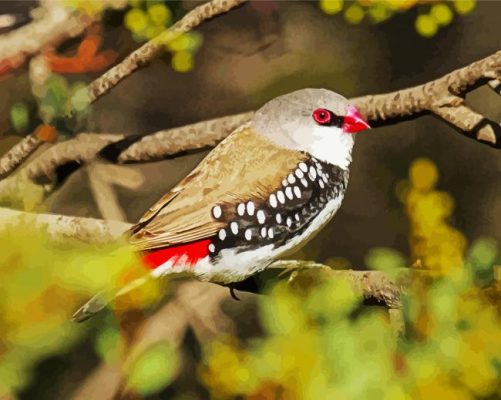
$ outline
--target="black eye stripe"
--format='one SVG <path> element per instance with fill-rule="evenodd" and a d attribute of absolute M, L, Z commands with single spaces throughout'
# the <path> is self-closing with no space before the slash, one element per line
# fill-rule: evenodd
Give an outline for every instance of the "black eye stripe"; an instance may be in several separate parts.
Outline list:
<path fill-rule="evenodd" d="M 313 113 L 313 117 L 315 121 L 318 124 L 322 126 L 333 126 L 341 128 L 344 122 L 344 117 L 338 116 L 331 111 L 326 109 L 316 109 Z"/>

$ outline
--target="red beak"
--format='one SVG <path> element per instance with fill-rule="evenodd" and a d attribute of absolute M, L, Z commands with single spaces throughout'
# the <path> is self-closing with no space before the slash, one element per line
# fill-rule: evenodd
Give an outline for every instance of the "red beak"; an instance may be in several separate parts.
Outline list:
<path fill-rule="evenodd" d="M 354 106 L 350 105 L 348 107 L 346 116 L 344 117 L 343 130 L 348 133 L 354 133 L 359 132 L 366 129 L 370 129 L 369 125 L 360 114 Z"/>

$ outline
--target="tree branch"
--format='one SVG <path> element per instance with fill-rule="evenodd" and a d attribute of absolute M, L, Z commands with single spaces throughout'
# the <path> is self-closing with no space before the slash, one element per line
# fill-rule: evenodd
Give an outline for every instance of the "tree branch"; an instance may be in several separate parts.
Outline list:
<path fill-rule="evenodd" d="M 26 221 L 36 228 L 47 232 L 52 241 L 60 242 L 71 237 L 88 243 L 102 244 L 121 238 L 123 234 L 131 225 L 125 222 L 100 220 L 91 218 L 73 217 L 51 214 L 37 214 L 12 210 L 0 207 L 0 226 Z M 287 272 L 315 269 L 320 269 L 336 277 L 346 277 L 357 290 L 361 292 L 366 299 L 370 299 L 393 308 L 400 306 L 400 296 L 401 286 L 391 281 L 383 272 L 375 271 L 333 270 L 327 266 L 312 262 L 290 260 L 276 261 L 268 271 L 274 278 L 278 278 Z M 249 282 L 245 281 L 234 286 L 235 289 L 257 293 L 264 291 L 264 286 L 256 284 L 254 289 L 249 289 Z M 269 276 L 262 281 L 269 282 Z"/>
<path fill-rule="evenodd" d="M 15 145 L 0 158 L 0 179 L 5 178 L 30 156 L 35 150 L 41 146 L 44 142 L 38 138 L 36 134 L 33 133 L 28 135 Z"/>
<path fill-rule="evenodd" d="M 106 221 L 97 219 L 66 216 L 53 214 L 38 214 L 18 211 L 0 207 L 0 226 L 4 227 L 13 224 L 24 223 L 29 223 L 31 227 L 34 227 L 47 233 L 50 239 L 59 242 L 72 238 L 88 243 L 100 244 L 119 239 L 123 234 L 131 225 L 127 223 L 118 221 Z"/>
<path fill-rule="evenodd" d="M 467 107 L 463 98 L 467 91 L 480 84 L 488 83 L 493 89 L 498 90 L 499 86 L 493 77 L 501 75 L 501 50 L 492 55 L 470 65 L 452 72 L 436 80 L 411 88 L 385 94 L 373 95 L 354 98 L 350 100 L 370 122 L 374 126 L 381 126 L 398 122 L 403 119 L 415 118 L 425 113 L 432 113 L 443 119 L 468 136 L 494 147 L 501 147 L 500 125 Z M 192 150 L 214 145 L 223 139 L 239 126 L 249 121 L 255 113 L 251 111 L 243 113 L 209 120 L 176 128 L 164 130 L 138 138 L 126 138 L 122 135 L 98 135 L 82 134 L 71 140 L 57 144 L 33 161 L 27 168 L 29 178 L 38 183 L 54 183 L 57 177 L 56 171 L 58 167 L 70 162 L 87 163 L 97 158 L 103 157 L 109 161 L 121 163 L 134 162 L 146 162 L 172 156 L 183 151 Z"/>
<path fill-rule="evenodd" d="M 167 44 L 180 35 L 189 31 L 203 22 L 240 5 L 247 0 L 212 0 L 197 7 L 187 13 L 184 17 L 162 33 L 139 48 L 129 55 L 125 59 L 88 85 L 87 89 L 90 101 L 93 102 L 106 93 L 123 79 L 139 68 L 146 65 L 161 53 Z M 4 58 L 0 58 L 0 71 L 3 64 L 13 57 L 12 51 L 13 49 L 23 57 L 22 62 L 29 55 L 35 54 L 47 46 L 56 44 L 64 38 L 75 36 L 81 33 L 91 23 L 90 18 L 86 19 L 77 14 L 72 14 L 63 7 L 47 7 L 47 13 L 54 21 L 53 25 L 44 20 L 33 23 L 29 26 L 20 29 L 0 40 L 0 55 L 4 55 Z M 16 169 L 26 159 L 28 154 L 22 154 L 17 151 L 10 151 L 0 159 L 0 167 L 3 163 L 8 166 L 4 172 L 0 168 L 0 180 Z M 29 139 L 34 151 L 42 143 L 33 139 Z M 74 159 L 77 163 L 83 156 L 74 154 Z M 45 25 L 49 25 L 50 29 L 47 33 Z M 54 170 L 49 174 L 54 176 Z M 36 42 L 31 38 L 37 38 Z"/>
<path fill-rule="evenodd" d="M 406 118 L 418 116 L 423 113 L 432 113 L 440 117 L 466 135 L 479 141 L 497 148 L 501 147 L 501 125 L 466 107 L 464 97 L 467 92 L 481 85 L 488 83 L 490 87 L 496 88 L 496 82 L 501 76 L 501 50 L 489 56 L 464 67 L 451 72 L 440 78 L 418 86 L 385 94 L 365 96 L 352 99 L 352 102 L 369 121 L 373 125 L 378 126 L 390 123 Z"/>
<path fill-rule="evenodd" d="M 139 68 L 146 65 L 160 54 L 164 50 L 165 45 L 180 35 L 189 31 L 203 22 L 242 4 L 246 0 L 212 0 L 197 7 L 190 11 L 180 20 L 165 31 L 136 50 L 128 56 L 120 63 L 112 68 L 88 86 L 88 90 L 90 101 L 93 102 L 106 93 L 123 79 L 130 75 Z"/>

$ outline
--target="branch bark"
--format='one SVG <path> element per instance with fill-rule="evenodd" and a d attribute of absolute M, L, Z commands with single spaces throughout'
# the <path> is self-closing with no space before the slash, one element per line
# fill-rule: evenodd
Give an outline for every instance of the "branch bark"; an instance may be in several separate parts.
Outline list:
<path fill-rule="evenodd" d="M 501 76 L 501 50 L 489 56 L 464 67 L 451 72 L 440 78 L 418 86 L 385 94 L 359 97 L 351 101 L 369 121 L 376 125 L 382 125 L 392 121 L 420 115 L 422 113 L 432 113 L 449 123 L 467 136 L 497 148 L 501 148 L 501 125 L 470 109 L 465 103 L 464 97 L 467 92 L 476 87 L 486 84 L 495 89 Z"/>
<path fill-rule="evenodd" d="M 59 242 L 72 238 L 88 243 L 101 244 L 119 239 L 123 234 L 131 225 L 127 223 L 118 221 L 106 221 L 97 219 L 66 216 L 53 214 L 38 214 L 18 211 L 0 207 L 0 226 L 4 227 L 10 225 L 22 223 L 28 223 L 32 226 L 47 233 L 50 239 Z"/>
<path fill-rule="evenodd" d="M 133 52 L 120 63 L 112 68 L 88 86 L 88 90 L 90 101 L 93 102 L 106 93 L 123 79 L 130 75 L 136 70 L 143 66 L 145 66 L 160 54 L 164 50 L 165 45 L 180 35 L 189 31 L 203 22 L 242 4 L 246 0 L 212 0 L 197 7 L 190 11 L 180 20 L 173 25 L 168 29 Z"/>
<path fill-rule="evenodd" d="M 12 172 L 21 164 L 37 149 L 45 142 L 38 138 L 36 134 L 32 133 L 23 138 L 20 142 L 15 145 L 7 152 L 0 158 L 0 179 L 2 179 L 9 175 Z"/>
<path fill-rule="evenodd" d="M 119 239 L 131 225 L 127 223 L 118 221 L 108 221 L 91 218 L 74 217 L 52 214 L 38 214 L 12 210 L 0 207 L 0 227 L 21 222 L 28 222 L 37 229 L 47 232 L 51 240 L 59 242 L 71 238 L 77 239 L 89 243 L 101 244 Z M 292 260 L 276 261 L 272 266 L 273 274 L 277 277 L 286 272 L 310 269 L 321 269 L 336 277 L 345 277 L 367 298 L 394 308 L 400 305 L 400 295 L 401 287 L 389 279 L 383 272 L 375 271 L 333 270 L 329 267 L 318 263 Z M 259 293 L 263 288 L 256 290 L 248 290 L 243 286 L 235 286 L 235 289 Z"/>
<path fill-rule="evenodd" d="M 247 0 L 212 0 L 197 7 L 187 13 L 184 17 L 162 33 L 136 50 L 115 66 L 87 86 L 89 100 L 93 102 L 106 93 L 123 79 L 141 67 L 146 65 L 161 53 L 167 44 L 180 35 L 189 31 L 203 22 L 238 6 Z M 0 40 L 0 55 L 4 56 L 0 61 L 0 67 L 16 54 L 24 61 L 28 55 L 33 55 L 48 46 L 56 44 L 63 39 L 81 34 L 85 28 L 89 26 L 92 21 L 88 18 L 84 18 L 78 14 L 73 14 L 63 7 L 47 7 L 47 13 L 53 23 L 43 20 L 35 22 L 24 28 L 18 30 Z M 3 174 L 0 168 L 0 180 L 15 170 L 28 157 L 16 151 L 11 151 L 0 159 L 0 166 L 5 163 L 9 167 Z M 82 158 L 73 154 L 75 160 Z M 38 142 L 34 150 L 42 143 Z M 30 143 L 35 141 L 30 138 Z"/>
<path fill-rule="evenodd" d="M 487 83 L 496 90 L 499 86 L 496 79 L 501 73 L 501 50 L 490 56 L 448 74 L 436 80 L 411 88 L 384 94 L 364 96 L 351 99 L 351 101 L 369 121 L 373 126 L 382 126 L 398 122 L 403 119 L 415 118 L 425 113 L 431 113 L 438 116 L 468 136 L 480 142 L 499 148 L 501 147 L 501 128 L 499 124 L 470 109 L 465 103 L 464 97 L 467 92 L 478 85 Z M 193 150 L 215 145 L 239 126 L 249 121 L 255 113 L 250 111 L 234 115 L 209 120 L 176 128 L 164 130 L 135 139 L 126 138 L 122 135 L 100 135 L 82 134 L 71 140 L 57 144 L 33 161 L 27 168 L 29 178 L 38 183 L 53 183 L 57 177 L 55 172 L 58 167 L 68 162 L 87 163 L 104 156 L 109 161 L 121 163 L 134 162 L 146 162 L 172 156 L 183 151 Z"/>

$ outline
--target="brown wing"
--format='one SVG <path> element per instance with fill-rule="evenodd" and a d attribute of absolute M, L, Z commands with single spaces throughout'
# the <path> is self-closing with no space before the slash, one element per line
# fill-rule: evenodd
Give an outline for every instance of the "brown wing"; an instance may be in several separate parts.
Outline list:
<path fill-rule="evenodd" d="M 215 205 L 221 205 L 227 212 L 234 213 L 237 203 L 259 199 L 265 200 L 281 183 L 284 177 L 308 156 L 297 152 L 280 148 L 247 127 L 232 134 L 220 144 L 182 181 L 148 210 L 139 223 L 132 227 L 130 241 L 133 246 L 140 250 L 152 249 L 195 241 L 213 236 L 227 223 L 223 220 L 219 221 L 213 217 L 212 210 Z"/>

